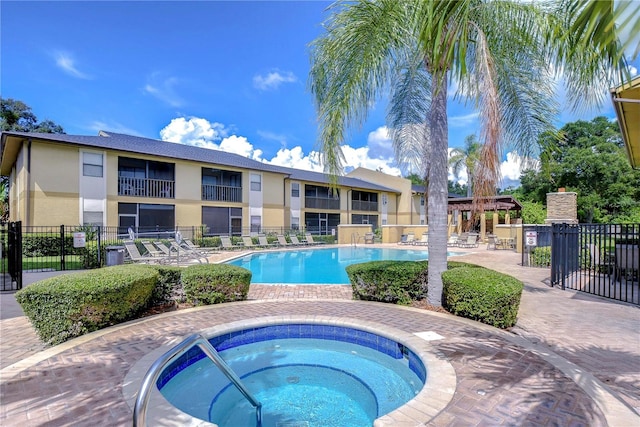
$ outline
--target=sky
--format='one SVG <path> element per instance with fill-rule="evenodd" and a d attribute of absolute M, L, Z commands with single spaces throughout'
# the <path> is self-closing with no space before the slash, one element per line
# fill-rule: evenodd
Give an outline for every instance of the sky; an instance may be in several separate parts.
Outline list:
<path fill-rule="evenodd" d="M 48 119 L 62 126 L 67 134 L 94 135 L 103 130 L 234 152 L 264 162 L 302 169 L 323 171 L 317 155 L 318 122 L 307 79 L 310 67 L 309 44 L 322 33 L 321 23 L 328 17 L 328 1 L 209 1 L 181 2 L 159 1 L 1 1 L 0 5 L 0 96 L 22 101 L 29 106 L 40 121 Z M 385 122 L 386 104 L 382 99 L 372 108 L 365 124 L 351 130 L 343 145 L 347 171 L 357 167 L 381 170 L 392 175 L 407 175 L 396 165 Z M 466 136 L 479 133 L 478 115 L 473 109 L 449 99 L 449 147 L 462 147 Z M 501 169 L 503 180 L 501 187 L 518 185 L 521 159 L 518 152 L 506 150 Z M 590 120 L 599 115 L 615 118 L 612 103 L 606 102 L 603 107 L 574 113 L 564 107 L 557 126 L 579 119 Z M 465 182 L 466 174 L 449 177 Z M 560 89 L 558 96 L 561 103 L 564 96 Z M 640 67 L 636 60 L 634 72 Z"/>

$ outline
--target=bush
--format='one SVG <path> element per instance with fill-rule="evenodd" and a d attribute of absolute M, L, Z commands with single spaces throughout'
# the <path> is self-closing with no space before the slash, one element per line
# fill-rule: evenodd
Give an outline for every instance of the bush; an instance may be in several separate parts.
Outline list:
<path fill-rule="evenodd" d="M 150 305 L 155 306 L 171 304 L 175 302 L 184 302 L 184 292 L 181 279 L 181 276 L 183 269 L 176 266 L 153 266 L 158 271 L 159 275 L 157 283 L 152 293 Z"/>
<path fill-rule="evenodd" d="M 127 265 L 110 267 L 78 273 L 73 273 L 42 280 L 17 292 L 16 299 L 36 330 L 43 342 L 57 344 L 67 340 L 117 323 L 135 318 L 139 312 L 147 306 L 158 278 L 158 272 L 151 267 L 140 265 Z"/>
<path fill-rule="evenodd" d="M 187 300 L 196 305 L 204 305 L 228 302 L 234 301 L 245 300 L 248 294 L 252 273 L 248 270 L 237 266 L 225 264 L 205 264 L 201 265 L 193 265 L 186 268 L 182 271 L 182 282 Z"/>
<path fill-rule="evenodd" d="M 443 272 L 442 276 L 443 284 L 443 306 L 453 314 L 479 321 L 500 328 L 507 328 L 515 325 L 523 286 L 522 282 L 510 276 L 480 267 L 473 268 L 467 267 L 460 267 Z"/>
<path fill-rule="evenodd" d="M 544 246 L 542 247 L 537 247 L 533 248 L 530 255 L 530 259 L 531 265 L 541 267 L 550 267 L 551 263 L 551 246 Z"/>
<path fill-rule="evenodd" d="M 352 286 L 354 299 L 392 303 L 407 305 L 414 300 L 423 299 L 427 292 L 427 281 L 428 263 L 424 261 L 374 261 L 350 265 L 345 268 Z"/>

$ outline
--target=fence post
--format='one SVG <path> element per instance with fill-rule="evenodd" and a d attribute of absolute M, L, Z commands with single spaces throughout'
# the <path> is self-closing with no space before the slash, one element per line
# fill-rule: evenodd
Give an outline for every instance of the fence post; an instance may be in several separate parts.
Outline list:
<path fill-rule="evenodd" d="M 96 225 L 97 231 L 97 262 L 99 267 L 102 266 L 101 255 L 101 242 L 102 226 L 98 225 L 97 227 Z"/>
<path fill-rule="evenodd" d="M 66 270 L 65 261 L 65 229 L 64 225 L 60 225 L 60 255 L 61 269 L 62 271 Z"/>

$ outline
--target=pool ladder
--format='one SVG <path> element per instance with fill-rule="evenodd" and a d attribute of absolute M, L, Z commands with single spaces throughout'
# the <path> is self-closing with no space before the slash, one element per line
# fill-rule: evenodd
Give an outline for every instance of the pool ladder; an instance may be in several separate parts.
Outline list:
<path fill-rule="evenodd" d="M 136 399 L 133 415 L 133 427 L 146 426 L 146 413 L 151 391 L 164 367 L 184 354 L 195 345 L 199 347 L 205 354 L 236 387 L 256 410 L 256 427 L 261 427 L 262 415 L 262 405 L 248 390 L 237 375 L 220 356 L 214 347 L 201 334 L 193 334 L 164 354 L 160 358 L 155 361 L 146 374 Z"/>

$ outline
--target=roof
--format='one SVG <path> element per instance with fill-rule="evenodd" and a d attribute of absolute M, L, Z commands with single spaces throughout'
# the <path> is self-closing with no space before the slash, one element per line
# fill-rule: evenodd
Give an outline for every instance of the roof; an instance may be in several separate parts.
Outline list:
<path fill-rule="evenodd" d="M 322 183 L 330 183 L 330 178 L 326 174 L 284 167 L 257 161 L 237 154 L 211 149 L 105 131 L 100 131 L 97 136 L 23 132 L 2 132 L 1 136 L 2 150 L 0 162 L 0 174 L 9 175 L 12 166 L 15 162 L 22 142 L 26 139 L 36 139 L 99 149 L 107 149 L 140 154 L 153 155 L 169 158 L 193 161 L 237 168 L 276 173 L 287 175 L 292 179 Z M 355 178 L 339 177 L 338 184 L 350 187 L 397 193 L 396 190 Z"/>
<path fill-rule="evenodd" d="M 612 100 L 630 163 L 633 168 L 640 168 L 640 76 L 633 79 L 627 84 L 611 89 L 611 94 Z"/>
<path fill-rule="evenodd" d="M 413 193 L 418 194 L 424 194 L 428 191 L 424 185 L 420 185 L 412 184 L 411 187 Z M 463 197 L 458 194 L 449 192 L 448 197 L 449 199 L 454 198 L 458 198 Z"/>
<path fill-rule="evenodd" d="M 522 206 L 519 201 L 518 201 L 510 195 L 503 195 L 499 196 L 486 197 L 482 204 L 483 211 L 510 210 L 522 210 Z M 448 201 L 448 211 L 453 212 L 454 210 L 467 211 L 471 211 L 475 210 L 476 206 L 474 206 L 474 198 L 470 197 L 461 197 L 459 198 L 450 198 Z"/>

